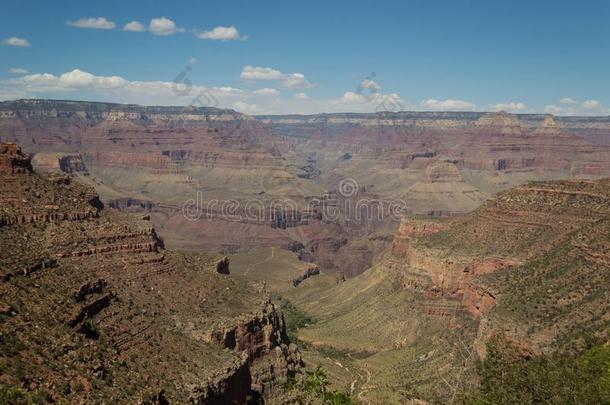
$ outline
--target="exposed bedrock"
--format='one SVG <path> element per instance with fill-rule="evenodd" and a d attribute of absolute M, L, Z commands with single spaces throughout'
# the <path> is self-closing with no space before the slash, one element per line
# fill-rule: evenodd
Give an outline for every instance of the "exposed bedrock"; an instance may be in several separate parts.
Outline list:
<path fill-rule="evenodd" d="M 483 356 L 486 340 L 498 332 L 512 340 L 527 353 L 548 352 L 569 344 L 578 344 L 576 324 L 603 338 L 606 331 L 608 301 L 600 296 L 608 282 L 607 271 L 610 265 L 607 249 L 609 202 L 608 179 L 594 180 L 575 180 L 530 183 L 501 193 L 467 216 L 448 220 L 411 217 L 404 219 L 394 240 L 391 253 L 383 262 L 389 268 L 395 270 L 397 284 L 420 295 L 426 301 L 452 300 L 480 325 L 474 347 Z"/>
<path fill-rule="evenodd" d="M 0 350 L 1 361 L 9 366 L 3 369 L 3 383 L 18 386 L 27 367 L 28 390 L 45 389 L 58 402 L 85 403 L 94 399 L 104 402 L 137 403 L 152 390 L 154 398 L 165 398 L 172 403 L 244 403 L 251 397 L 269 397 L 287 377 L 298 373 L 303 364 L 297 348 L 287 338 L 283 315 L 260 290 L 216 271 L 216 262 L 209 256 L 163 250 L 163 243 L 148 222 L 134 215 L 92 206 L 93 190 L 75 181 L 61 181 L 29 171 L 29 158 L 13 145 L 0 144 L 0 159 L 7 169 L 0 174 L 0 201 L 7 218 L 28 218 L 32 220 L 6 221 L 0 229 L 1 312 L 7 315 L 0 326 L 2 336 L 13 336 L 16 343 L 28 350 Z M 71 385 L 83 386 L 80 390 L 62 388 Z M 107 384 L 107 375 L 113 375 L 112 384 Z M 81 212 L 91 212 L 96 215 L 76 215 Z M 32 362 L 32 353 L 36 353 L 36 361 Z"/>
<path fill-rule="evenodd" d="M 221 347 L 233 350 L 240 353 L 249 366 L 249 374 L 252 390 L 263 396 L 267 396 L 277 388 L 277 381 L 284 381 L 289 376 L 294 376 L 303 365 L 300 353 L 296 345 L 290 342 L 287 336 L 283 313 L 268 300 L 262 309 L 233 325 L 223 326 L 212 331 L 207 338 L 211 342 L 217 344 Z"/>
<path fill-rule="evenodd" d="M 70 174 L 77 173 L 87 174 L 88 172 L 81 155 L 73 153 L 51 153 L 41 152 L 35 154 L 32 160 L 32 165 L 37 171 L 44 172 L 61 172 Z"/>

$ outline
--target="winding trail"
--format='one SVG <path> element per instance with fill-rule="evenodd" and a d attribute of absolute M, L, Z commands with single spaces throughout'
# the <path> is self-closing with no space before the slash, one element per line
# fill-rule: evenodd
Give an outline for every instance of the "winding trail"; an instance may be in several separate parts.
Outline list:
<path fill-rule="evenodd" d="M 267 262 L 273 259 L 275 254 L 275 247 L 271 247 L 271 255 L 265 259 L 261 261 L 255 263 L 251 265 L 245 270 L 244 275 L 249 275 L 247 274 L 251 271 L 250 270 L 259 265 Z"/>

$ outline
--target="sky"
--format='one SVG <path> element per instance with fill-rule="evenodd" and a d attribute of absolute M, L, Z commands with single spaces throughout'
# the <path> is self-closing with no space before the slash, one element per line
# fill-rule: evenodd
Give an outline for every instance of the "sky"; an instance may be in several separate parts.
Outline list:
<path fill-rule="evenodd" d="M 58 1 L 0 0 L 0 101 L 21 98 L 49 98 L 161 105 L 217 106 L 251 114 L 399 111 L 498 111 L 568 115 L 610 115 L 610 0 L 528 0 L 497 1 L 489 0 L 317 1 L 298 2 L 290 1 Z"/>

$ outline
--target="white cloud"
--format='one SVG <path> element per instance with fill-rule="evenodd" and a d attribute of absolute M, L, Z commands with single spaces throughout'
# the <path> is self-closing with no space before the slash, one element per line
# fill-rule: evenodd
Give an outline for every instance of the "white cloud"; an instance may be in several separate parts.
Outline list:
<path fill-rule="evenodd" d="M 561 115 L 563 112 L 564 114 L 564 108 L 559 106 L 553 105 L 548 105 L 544 107 L 544 111 L 548 113 L 556 115 Z"/>
<path fill-rule="evenodd" d="M 350 112 L 369 112 L 392 111 L 400 111 L 405 110 L 408 103 L 404 100 L 396 93 L 391 93 L 385 94 L 379 91 L 372 93 L 362 93 L 359 88 L 357 92 L 349 91 L 344 93 L 342 97 L 331 101 L 329 111 Z"/>
<path fill-rule="evenodd" d="M 610 108 L 605 106 L 597 100 L 586 100 L 581 103 L 571 100 L 575 102 L 563 103 L 567 105 L 560 106 L 556 105 L 547 105 L 543 108 L 545 112 L 557 115 L 570 116 L 575 116 L 610 115 Z"/>
<path fill-rule="evenodd" d="M 350 103 L 354 103 L 359 104 L 368 103 L 371 101 L 368 96 L 366 96 L 362 94 L 355 92 L 349 91 L 344 93 L 341 99 L 338 100 L 341 102 Z"/>
<path fill-rule="evenodd" d="M 29 41 L 25 39 L 17 37 L 10 37 L 2 42 L 2 44 L 10 46 L 23 47 L 29 47 L 30 45 Z"/>
<path fill-rule="evenodd" d="M 115 28 L 115 22 L 110 21 L 103 17 L 82 18 L 75 21 L 68 21 L 68 25 L 79 28 L 94 29 L 106 29 L 106 30 Z"/>
<path fill-rule="evenodd" d="M 248 36 L 241 36 L 238 30 L 235 26 L 224 27 L 226 26 L 218 26 L 209 31 L 199 31 L 194 34 L 200 39 L 217 40 L 225 41 L 230 40 L 246 40 Z"/>
<path fill-rule="evenodd" d="M 191 56 L 188 61 L 189 66 L 190 65 L 194 65 L 198 63 L 198 59 L 195 59 L 197 58 Z"/>
<path fill-rule="evenodd" d="M 260 88 L 262 89 L 255 90 L 253 93 L 257 95 L 264 96 L 277 96 L 279 95 L 279 91 L 277 89 L 271 88 Z"/>
<path fill-rule="evenodd" d="M 307 80 L 303 74 L 299 73 L 293 73 L 287 74 L 275 69 L 268 67 L 255 67 L 247 64 L 241 71 L 240 78 L 245 81 L 250 81 L 254 82 L 259 81 L 279 81 L 283 87 L 292 89 L 303 88 L 310 88 L 314 86 Z"/>
<path fill-rule="evenodd" d="M 193 82 L 190 86 L 180 86 L 170 81 L 145 81 L 131 80 L 118 76 L 106 76 L 96 75 L 81 69 L 75 69 L 62 74 L 36 73 L 0 79 L 0 100 L 22 98 L 65 98 L 149 105 L 179 105 L 215 106 L 234 109 L 249 114 L 279 114 L 298 113 L 302 114 L 344 112 L 356 112 L 434 110 L 461 110 L 477 108 L 473 103 L 454 99 L 444 100 L 429 99 L 416 103 L 409 103 L 397 93 L 383 93 L 378 85 L 366 84 L 367 87 L 376 88 L 376 92 L 362 92 L 359 87 L 351 91 L 344 92 L 340 97 L 321 99 L 312 98 L 301 92 L 286 94 L 271 86 L 254 89 L 244 89 L 228 86 L 207 86 Z M 545 112 L 560 115 L 610 115 L 610 109 L 594 99 L 575 105 L 548 105 L 544 108 Z M 262 68 L 253 70 L 249 73 L 254 77 L 274 78 L 279 85 L 285 75 L 276 69 Z M 515 107 L 519 107 L 519 103 L 515 102 Z"/>
<path fill-rule="evenodd" d="M 432 99 L 428 99 L 422 101 L 420 105 L 425 109 L 440 111 L 457 111 L 455 110 L 464 111 L 472 110 L 477 106 L 470 102 L 457 99 L 450 99 L 442 100 Z"/>
<path fill-rule="evenodd" d="M 301 88 L 309 88 L 313 87 L 311 83 L 308 82 L 303 74 L 299 73 L 294 73 L 290 74 L 286 74 L 282 81 L 284 87 L 292 89 Z"/>
<path fill-rule="evenodd" d="M 582 103 L 582 108 L 589 110 L 598 110 L 601 108 L 603 108 L 601 104 L 596 100 L 587 100 Z"/>
<path fill-rule="evenodd" d="M 518 112 L 521 112 L 527 110 L 528 106 L 523 103 L 519 102 L 509 102 L 507 103 L 500 103 L 495 105 L 494 107 L 496 111 Z"/>
<path fill-rule="evenodd" d="M 579 103 L 575 100 L 569 97 L 566 97 L 561 99 L 558 101 L 562 104 L 577 104 Z"/>
<path fill-rule="evenodd" d="M 12 79 L 0 80 L 0 99 L 52 97 L 54 93 L 59 94 L 63 97 L 84 97 L 89 100 L 109 101 L 123 103 L 131 103 L 153 105 L 188 105 L 192 104 L 201 106 L 208 105 L 215 106 L 218 102 L 222 106 L 230 106 L 236 101 L 260 96 L 249 93 L 237 88 L 227 86 L 221 87 L 210 87 L 199 85 L 191 85 L 185 93 L 182 88 L 178 88 L 176 83 L 169 81 L 133 81 L 117 76 L 100 76 L 78 69 L 58 75 L 47 73 L 38 73 Z"/>
<path fill-rule="evenodd" d="M 26 69 L 20 68 L 9 68 L 9 72 L 13 74 L 24 75 L 29 73 L 30 72 Z"/>
<path fill-rule="evenodd" d="M 374 81 L 370 79 L 364 79 L 360 84 L 360 88 L 362 89 L 366 89 L 372 92 L 376 92 L 376 91 L 380 90 L 380 86 Z"/>
<path fill-rule="evenodd" d="M 177 27 L 174 21 L 165 17 L 151 19 L 149 26 L 149 31 L 155 35 L 162 36 L 166 36 L 174 34 L 177 32 L 183 32 L 185 29 Z"/>
<path fill-rule="evenodd" d="M 136 32 L 142 32 L 146 31 L 146 28 L 141 22 L 137 21 L 132 21 L 128 23 L 123 27 L 123 31 Z"/>
<path fill-rule="evenodd" d="M 75 69 L 58 76 L 48 73 L 27 75 L 17 79 L 9 80 L 8 84 L 15 84 L 26 90 L 34 93 L 43 92 L 51 92 L 82 89 L 86 88 L 103 89 L 107 89 L 118 88 L 127 84 L 128 81 L 118 76 L 97 76 L 79 69 Z"/>
<path fill-rule="evenodd" d="M 267 67 L 255 67 L 248 65 L 242 69 L 240 76 L 242 80 L 252 81 L 265 80 L 281 80 L 283 74 L 278 70 Z"/>

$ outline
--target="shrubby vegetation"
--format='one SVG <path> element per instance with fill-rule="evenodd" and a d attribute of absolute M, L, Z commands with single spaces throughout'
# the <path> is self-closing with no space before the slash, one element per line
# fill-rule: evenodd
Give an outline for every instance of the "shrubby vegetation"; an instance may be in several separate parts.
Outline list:
<path fill-rule="evenodd" d="M 351 398 L 348 393 L 336 391 L 329 388 L 330 384 L 326 373 L 322 367 L 318 366 L 315 370 L 306 372 L 305 378 L 300 381 L 294 378 L 288 380 L 285 387 L 290 393 L 294 395 L 293 399 L 291 403 L 300 405 L 311 404 L 338 405 L 346 405 L 357 404 Z"/>
<path fill-rule="evenodd" d="M 463 402 L 467 404 L 548 404 L 610 404 L 610 346 L 606 344 L 591 345 L 579 355 L 556 354 L 549 356 L 539 356 L 528 359 L 522 356 L 513 344 L 501 338 L 494 338 L 489 341 L 487 357 L 477 365 L 481 385 L 476 389 L 463 394 Z"/>
<path fill-rule="evenodd" d="M 45 404 L 51 402 L 51 398 L 45 393 L 41 391 L 33 392 L 28 392 L 16 387 L 11 387 L 1 384 L 0 385 L 0 404 L 21 405 L 32 405 Z"/>
<path fill-rule="evenodd" d="M 315 323 L 315 319 L 305 313 L 296 307 L 289 301 L 280 296 L 275 297 L 280 304 L 281 309 L 284 313 L 287 333 L 290 341 L 296 343 L 298 339 L 297 333 L 298 329 L 309 324 Z"/>

